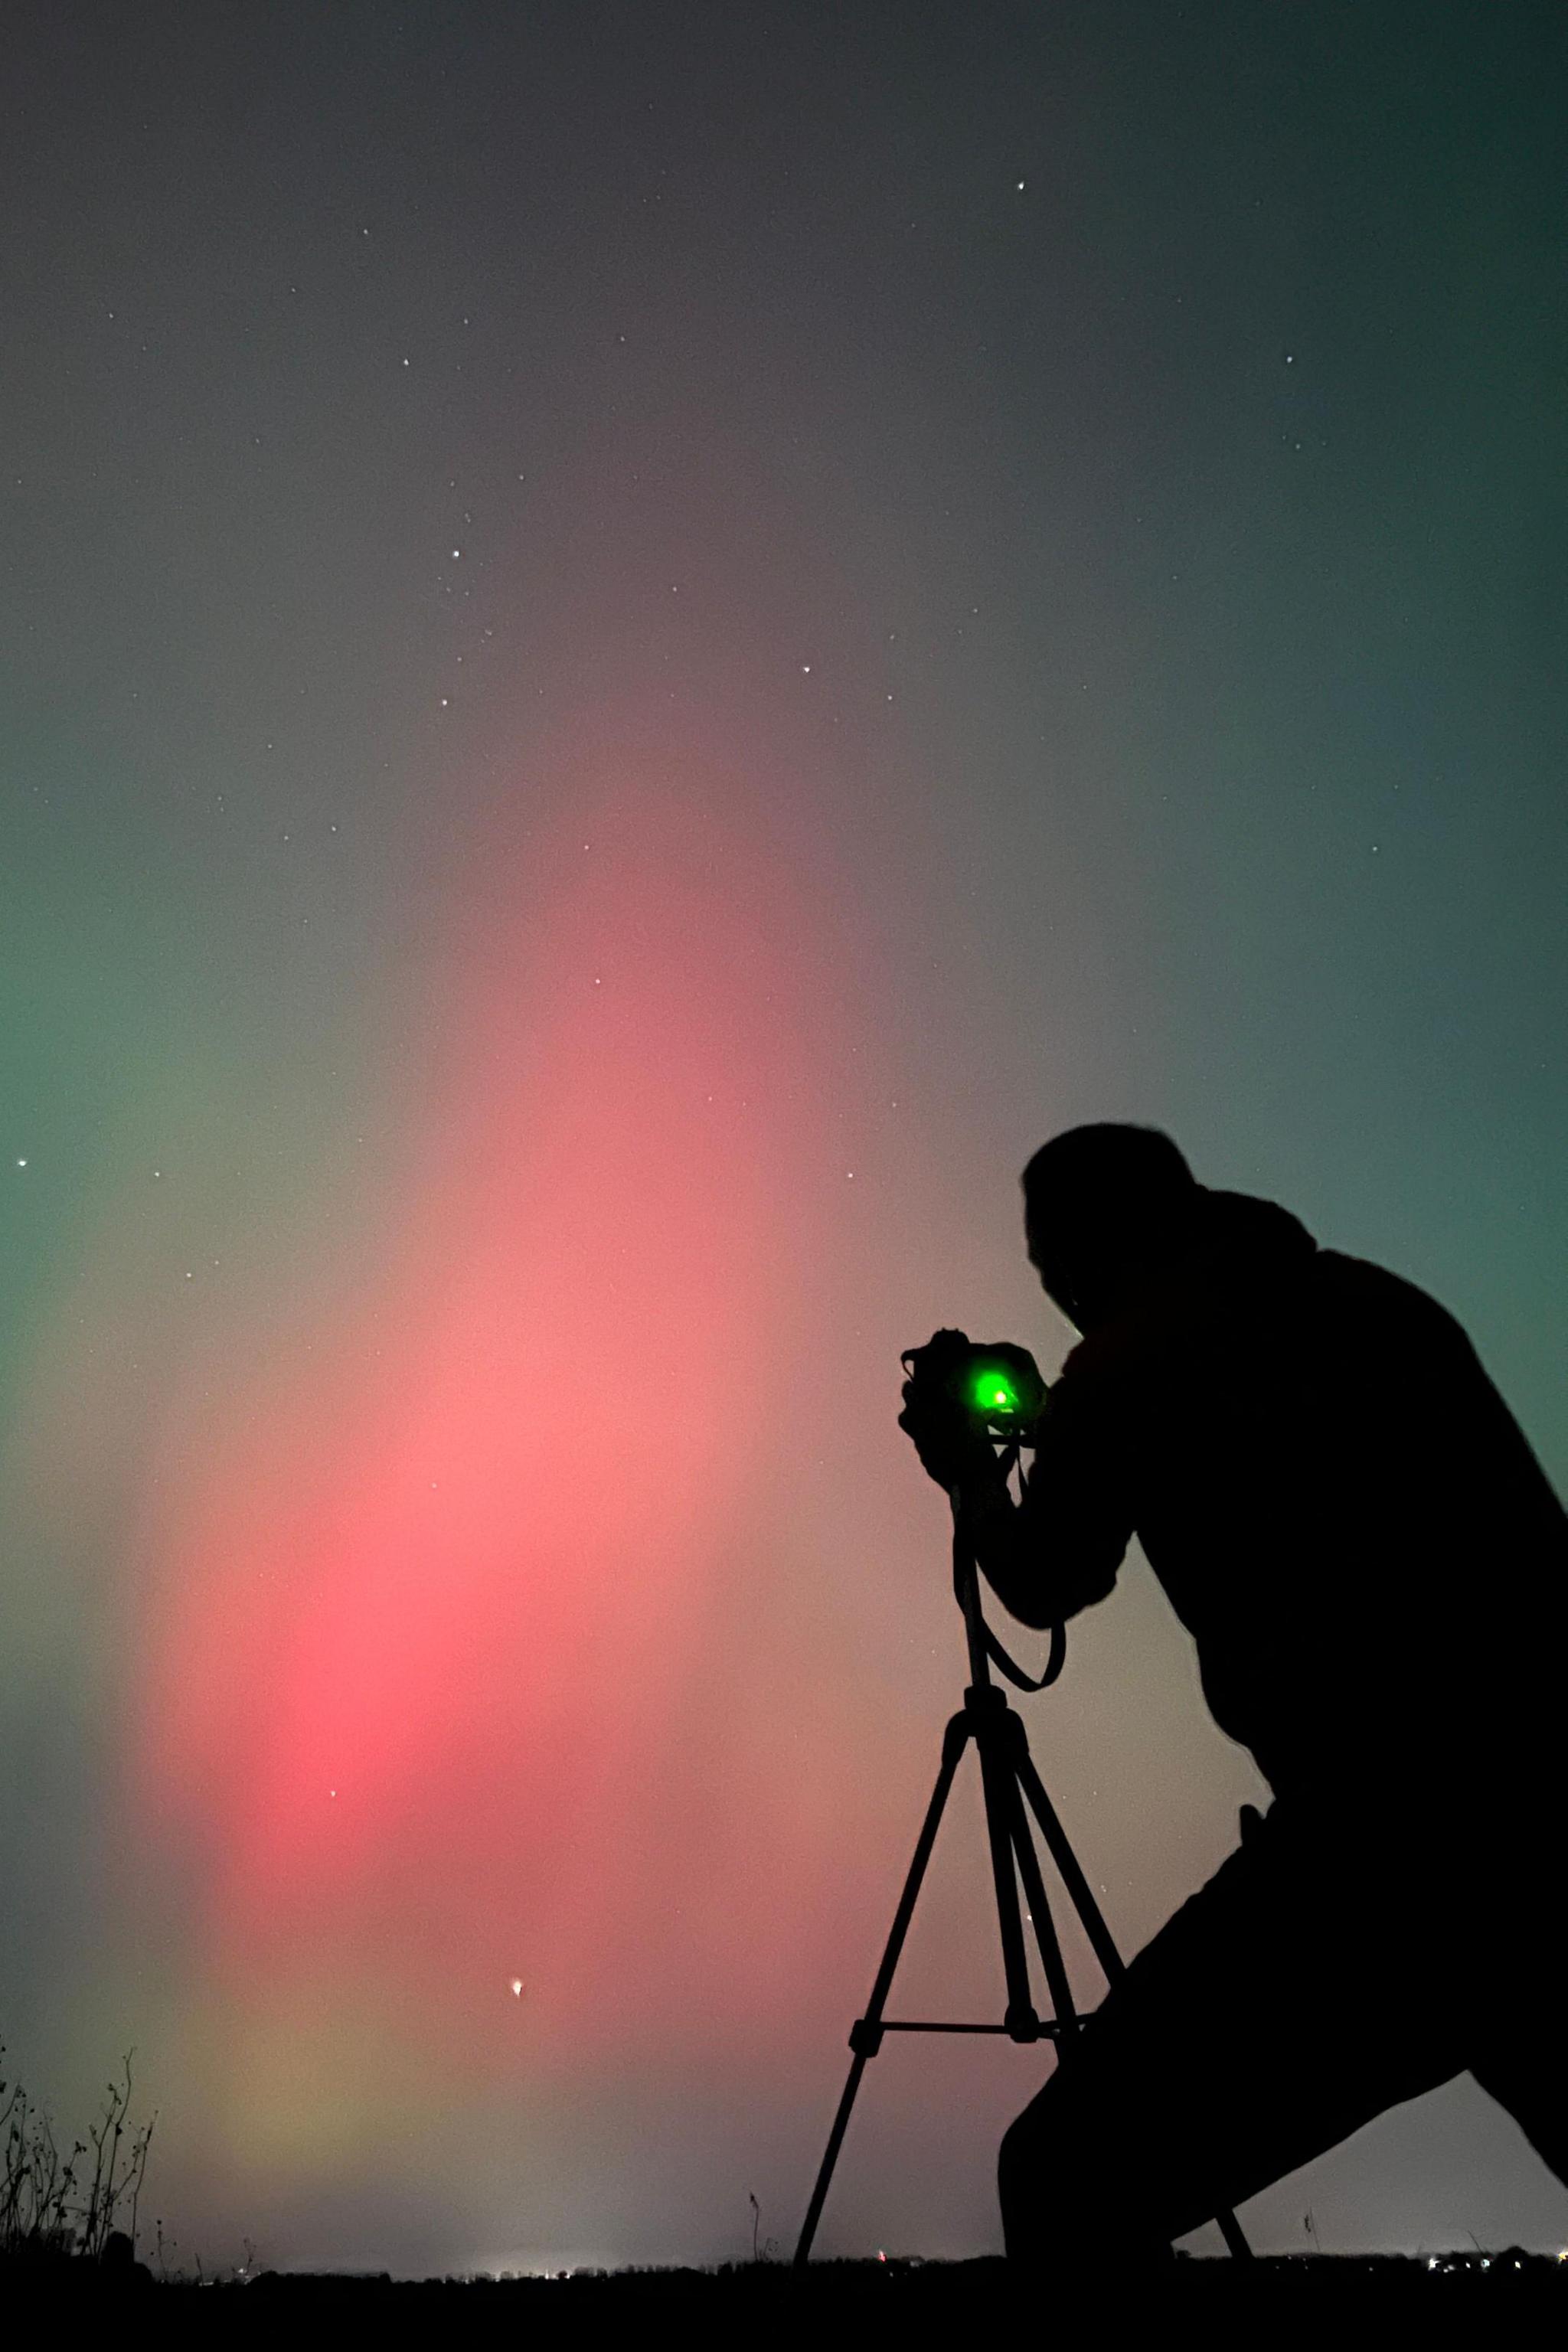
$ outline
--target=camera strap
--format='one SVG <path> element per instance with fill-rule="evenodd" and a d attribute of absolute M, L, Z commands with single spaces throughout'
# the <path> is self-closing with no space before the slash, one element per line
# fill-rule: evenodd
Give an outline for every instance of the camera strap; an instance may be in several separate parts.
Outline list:
<path fill-rule="evenodd" d="M 1033 1693 L 1047 1687 L 1058 1677 L 1065 1661 L 1065 1626 L 1059 1622 L 1050 1626 L 1051 1644 L 1046 1670 L 1037 1679 L 1027 1676 L 1015 1663 L 982 1616 L 981 1628 L 989 1659 L 1016 1687 L 1026 1693 Z"/>
<path fill-rule="evenodd" d="M 1059 1621 L 1050 1625 L 1050 1648 L 1045 1671 L 1037 1678 L 1027 1675 L 1003 1646 L 985 1620 L 979 1598 L 979 1568 L 963 1533 L 963 1516 L 957 1513 L 954 1519 L 952 1551 L 954 1595 L 963 1608 L 966 1576 L 973 1574 L 975 1580 L 975 1614 L 988 1659 L 1017 1690 L 1031 1694 L 1047 1687 L 1058 1679 L 1065 1663 L 1065 1624 Z M 1015 1444 L 1000 1459 L 1005 1478 L 1016 1464 L 1019 1450 Z"/>

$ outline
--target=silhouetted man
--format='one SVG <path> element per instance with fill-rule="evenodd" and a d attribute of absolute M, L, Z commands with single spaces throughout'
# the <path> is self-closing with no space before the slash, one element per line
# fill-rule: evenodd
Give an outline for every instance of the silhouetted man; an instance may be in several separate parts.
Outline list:
<path fill-rule="evenodd" d="M 1250 1751 L 1275 1795 L 1266 1817 L 1245 1808 L 1241 1845 L 1139 1954 L 1002 2143 L 998 2180 L 1009 2257 L 1156 2263 L 1175 2239 L 1315 2157 L 1386 2109 L 1469 2069 L 1568 2182 L 1568 2059 L 1563 2023 L 1564 1677 L 1568 1658 L 1568 1517 L 1457 1321 L 1417 1287 L 1367 1263 L 1320 1247 L 1297 1220 L 1272 1203 L 1199 1186 L 1170 1139 L 1142 1128 L 1071 1129 L 1037 1151 L 1023 1175 L 1028 1250 L 1047 1293 L 1082 1335 L 1051 1391 L 1022 1502 L 1013 1504 L 987 1445 L 911 1381 L 902 1419 L 933 1477 L 965 1491 L 984 1575 L 1014 1616 L 1041 1628 L 1107 1596 L 1134 1533 L 1197 1652 L 1204 1692 L 1216 1723 Z"/>

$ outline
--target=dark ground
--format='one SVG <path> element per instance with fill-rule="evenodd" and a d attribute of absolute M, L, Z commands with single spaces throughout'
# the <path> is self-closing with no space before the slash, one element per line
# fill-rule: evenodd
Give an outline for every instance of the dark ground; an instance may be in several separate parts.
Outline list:
<path fill-rule="evenodd" d="M 914 2336 L 934 2326 L 1091 2318 L 1096 2311 L 1223 2328 L 1228 2319 L 1288 2334 L 1291 2324 L 1352 2326 L 1370 2320 L 1439 2331 L 1449 2321 L 1483 2328 L 1512 2318 L 1542 2325 L 1559 2338 L 1568 2315 L 1568 2262 L 1511 2247 L 1488 2255 L 1260 2257 L 1249 2263 L 1182 2257 L 1154 2290 L 1106 2275 L 1056 2280 L 1012 2271 L 1001 2258 L 952 2263 L 911 2260 L 824 2262 L 799 2272 L 782 2261 L 750 2263 L 711 2270 L 646 2269 L 537 2277 L 395 2281 L 385 2274 L 287 2273 L 263 2270 L 252 2277 L 158 2280 L 143 2268 L 111 2278 L 86 2263 L 0 2264 L 0 2306 L 15 2316 L 22 2301 L 45 2313 L 86 2295 L 97 2308 L 128 2299 L 143 2323 L 191 2313 L 195 2296 L 217 2296 L 230 2318 L 263 2314 L 269 2323 L 306 2320 L 327 2308 L 356 2320 L 419 2320 L 434 2303 L 527 2321 L 532 2328 L 685 2324 L 754 2329 L 781 2325 L 833 2332 L 843 2326 L 891 2327 Z"/>

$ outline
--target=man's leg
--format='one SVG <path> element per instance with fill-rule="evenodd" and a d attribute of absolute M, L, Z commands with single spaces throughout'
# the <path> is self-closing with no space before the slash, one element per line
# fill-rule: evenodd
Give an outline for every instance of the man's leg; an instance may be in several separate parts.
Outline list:
<path fill-rule="evenodd" d="M 1568 1979 L 1568 1952 L 1560 1912 L 1534 1887 L 1540 1866 L 1533 1856 L 1521 1853 L 1510 1871 L 1500 1876 L 1501 1915 L 1491 1927 L 1492 1969 L 1489 1971 L 1487 2015 L 1479 2021 L 1472 2071 L 1479 2084 L 1514 2117 L 1542 2159 L 1568 2186 L 1568 2024 L 1564 2018 L 1563 1988 Z M 1539 1843 L 1545 1847 L 1553 1832 L 1543 1826 Z"/>
<path fill-rule="evenodd" d="M 1152 2263 L 1169 2243 L 1331 2147 L 1388 2107 L 1444 2083 L 1466 2064 L 1445 1939 L 1432 1933 L 1430 1906 L 1403 1874 L 1345 1853 L 1326 1830 L 1300 1826 L 1276 1804 L 1260 1828 L 1168 1922 L 1110 1990 L 1050 2080 L 1003 2137 L 998 2179 L 1007 2254 L 1019 2261 Z"/>
<path fill-rule="evenodd" d="M 1472 2070 L 1479 2085 L 1514 2117 L 1537 2153 L 1562 2182 L 1568 2186 L 1568 2058 L 1559 2009 L 1555 2006 L 1532 2021 L 1532 2027 L 1509 2046 L 1492 2049 Z"/>

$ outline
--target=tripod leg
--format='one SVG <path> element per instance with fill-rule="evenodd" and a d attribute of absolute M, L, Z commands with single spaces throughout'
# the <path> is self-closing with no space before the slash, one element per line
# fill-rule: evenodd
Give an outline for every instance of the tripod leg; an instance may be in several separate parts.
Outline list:
<path fill-rule="evenodd" d="M 1057 2039 L 1058 2064 L 1068 2052 L 1079 2022 L 1039 1864 L 1016 1781 L 1013 1793 L 1015 1813 L 1014 1840 L 1019 1873 L 1058 2029 Z"/>
<path fill-rule="evenodd" d="M 1015 1759 L 1016 1772 L 1040 1828 L 1045 1843 L 1070 1898 L 1082 1921 L 1091 1947 L 1109 1982 L 1113 1983 L 1126 1972 L 1123 1962 L 1032 1760 L 1019 1722 L 1018 1751 Z"/>
<path fill-rule="evenodd" d="M 945 1728 L 941 1766 L 865 2015 L 852 2028 L 849 2039 L 854 2055 L 793 2260 L 797 2267 L 806 2263 L 865 2065 L 880 2046 L 883 2011 L 948 1796 L 973 1726 L 967 1712 L 960 1712 L 951 1719 Z"/>
<path fill-rule="evenodd" d="M 1063 1855 L 1081 1882 L 1082 1877 L 1032 1763 L 1024 1721 L 1008 1707 L 1003 1716 L 1005 1727 L 1005 1756 L 1009 1782 L 1011 1826 L 1019 1874 L 1024 1886 L 1056 2018 L 1063 2031 L 1058 2036 L 1058 2062 L 1069 2047 L 1079 2022 L 1024 1802 L 1026 1787 L 1039 1818 L 1042 1807 L 1050 1819 L 1050 1827 L 1041 1819 L 1042 1831 L 1060 1869 Z M 1066 1870 L 1062 1870 L 1071 1894 L 1074 1890 Z M 1117 1957 L 1107 1933 L 1106 1941 L 1113 1958 Z M 1083 1900 L 1090 1900 L 1084 1885 Z"/>
<path fill-rule="evenodd" d="M 980 1717 L 975 1735 L 980 1752 L 985 1812 L 999 1920 L 1007 1996 L 1005 2025 L 1014 2040 L 1037 2040 L 1039 2021 L 1033 2005 L 1018 1895 L 1015 1853 L 1023 1829 L 1021 1804 L 1003 1728 L 1009 1714 L 1001 1693 L 987 1689 L 982 1696 L 994 1702 L 994 1709 Z"/>

